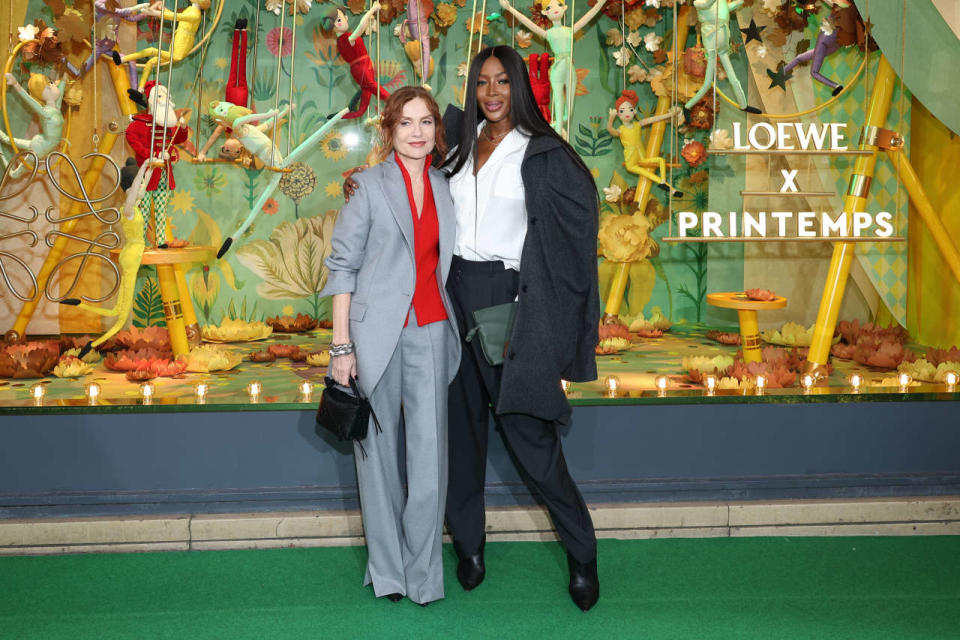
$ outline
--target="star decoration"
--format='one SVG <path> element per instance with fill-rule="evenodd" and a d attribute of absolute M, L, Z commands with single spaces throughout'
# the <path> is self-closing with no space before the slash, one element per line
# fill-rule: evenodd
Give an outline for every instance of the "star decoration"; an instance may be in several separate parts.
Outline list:
<path fill-rule="evenodd" d="M 746 38 L 745 43 L 748 43 L 754 40 L 762 43 L 761 32 L 766 29 L 766 26 L 758 26 L 753 18 L 751 18 L 750 25 L 746 28 L 741 28 L 740 30 Z"/>
<path fill-rule="evenodd" d="M 767 69 L 766 72 L 771 81 L 769 89 L 773 89 L 775 87 L 779 87 L 784 91 L 786 91 L 785 82 L 791 78 L 792 74 L 783 72 L 784 65 L 781 63 L 775 71 Z"/>

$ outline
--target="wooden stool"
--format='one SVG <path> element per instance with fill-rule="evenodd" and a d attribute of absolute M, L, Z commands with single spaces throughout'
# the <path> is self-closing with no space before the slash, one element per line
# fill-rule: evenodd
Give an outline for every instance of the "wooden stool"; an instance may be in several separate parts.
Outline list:
<path fill-rule="evenodd" d="M 707 294 L 707 304 L 721 308 L 734 309 L 738 311 L 739 323 L 743 353 L 745 362 L 762 362 L 762 354 L 757 315 L 757 311 L 764 310 L 780 309 L 786 307 L 787 299 L 778 295 L 772 301 L 760 301 L 749 299 L 744 292 L 721 292 Z"/>
<path fill-rule="evenodd" d="M 172 350 L 175 356 L 186 355 L 189 351 L 192 344 L 199 344 L 200 331 L 196 315 L 187 286 L 185 276 L 185 265 L 209 261 L 215 258 L 216 248 L 209 246 L 190 246 L 182 248 L 156 249 L 146 249 L 143 254 L 141 265 L 156 265 L 160 290 Z M 116 260 L 120 250 L 113 250 L 110 255 Z"/>

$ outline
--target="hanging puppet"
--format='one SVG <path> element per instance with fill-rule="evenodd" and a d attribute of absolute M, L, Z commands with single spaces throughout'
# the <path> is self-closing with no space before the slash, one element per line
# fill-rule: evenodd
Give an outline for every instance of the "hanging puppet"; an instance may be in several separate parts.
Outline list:
<path fill-rule="evenodd" d="M 238 229 L 226 239 L 216 255 L 220 258 L 227 253 L 235 238 L 247 230 L 261 211 L 265 203 L 278 186 L 283 174 L 283 170 L 299 160 L 318 142 L 334 124 L 347 115 L 349 110 L 345 108 L 330 118 L 284 159 L 274 143 L 266 134 L 273 120 L 281 118 L 289 111 L 295 109 L 295 105 L 288 105 L 279 111 L 274 109 L 264 113 L 254 113 L 249 109 L 226 102 L 211 102 L 208 114 L 218 123 L 233 130 L 233 136 L 249 152 L 262 162 L 269 169 L 274 171 L 274 175 L 253 206 L 247 217 Z"/>
<path fill-rule="evenodd" d="M 149 2 L 142 3 L 126 8 L 117 7 L 115 1 L 103 0 L 94 0 L 96 26 L 98 39 L 93 46 L 93 50 L 83 64 L 78 68 L 68 61 L 66 66 L 73 76 L 80 76 L 90 71 L 100 56 L 113 52 L 117 45 L 118 33 L 121 20 L 131 22 L 139 22 L 148 16 L 142 12 L 151 6 Z M 129 62 L 131 86 L 137 86 L 137 74 L 134 62 Z"/>
<path fill-rule="evenodd" d="M 150 164 L 152 168 L 145 195 L 140 201 L 144 223 L 143 236 L 147 237 L 152 218 L 154 233 L 154 244 L 159 248 L 167 248 L 166 225 L 166 211 L 171 191 L 176 188 L 173 172 L 173 164 L 179 159 L 176 145 L 185 142 L 188 136 L 187 124 L 175 113 L 175 106 L 165 87 L 151 81 L 146 84 L 144 95 L 147 101 L 148 113 L 134 115 L 125 135 L 128 143 L 135 153 L 137 165 Z"/>
<path fill-rule="evenodd" d="M 189 7 L 178 13 L 165 9 L 163 0 L 158 0 L 147 9 L 141 10 L 144 15 L 160 18 L 172 24 L 175 20 L 176 24 L 168 52 L 154 47 L 150 47 L 122 56 L 117 52 L 113 51 L 113 59 L 116 65 L 148 58 L 140 76 L 139 90 L 143 91 L 151 71 L 157 64 L 178 62 L 187 56 L 195 44 L 196 36 L 202 22 L 203 14 L 211 5 L 211 0 L 191 0 Z"/>
<path fill-rule="evenodd" d="M 246 67 L 247 53 L 247 19 L 237 19 L 233 35 L 230 72 L 225 90 L 225 101 L 234 105 L 245 108 L 249 106 L 249 94 L 248 79 Z M 232 135 L 232 131 L 227 127 L 218 123 L 214 131 L 197 154 L 196 159 L 200 162 L 206 161 L 206 155 L 214 143 L 224 132 L 229 136 L 222 146 L 219 155 L 223 159 L 234 161 L 240 161 L 249 169 L 252 165 L 252 156 L 244 153 L 245 149 Z"/>
<path fill-rule="evenodd" d="M 792 75 L 793 69 L 799 64 L 812 61 L 810 73 L 813 79 L 831 88 L 833 97 L 837 95 L 843 90 L 843 86 L 820 73 L 823 64 L 825 59 L 840 49 L 842 45 L 838 40 L 840 30 L 839 21 L 840 13 L 851 6 L 850 0 L 823 0 L 831 9 L 830 14 L 822 19 L 814 47 L 793 59 L 782 69 L 788 80 Z"/>
<path fill-rule="evenodd" d="M 108 308 L 89 305 L 76 298 L 62 299 L 61 304 L 69 305 L 105 317 L 116 317 L 112 327 L 98 338 L 83 346 L 78 357 L 84 357 L 92 349 L 99 346 L 115 335 L 125 326 L 133 306 L 136 280 L 145 248 L 144 235 L 143 231 L 145 223 L 142 211 L 142 200 L 145 196 L 147 187 L 146 173 L 150 168 L 150 163 L 143 163 L 136 174 L 127 190 L 120 222 L 124 237 L 124 245 L 119 254 L 118 258 L 121 274 L 119 292 L 114 305 Z"/>
<path fill-rule="evenodd" d="M 666 180 L 666 161 L 661 157 L 646 157 L 641 138 L 642 127 L 661 121 L 668 120 L 683 113 L 678 106 L 666 114 L 635 120 L 638 97 L 633 90 L 624 90 L 616 102 L 614 109 L 610 109 L 607 125 L 607 130 L 611 136 L 620 138 L 624 154 L 624 166 L 627 171 L 649 179 L 662 189 L 669 193 L 672 189 L 674 197 L 682 197 L 683 193 L 675 189 Z M 619 129 L 613 127 L 614 120 L 618 116 L 622 124 Z M 647 165 L 657 163 L 658 173 L 654 173 Z"/>
<path fill-rule="evenodd" d="M 364 33 L 375 12 L 380 9 L 380 2 L 374 2 L 370 9 L 362 16 L 355 30 L 351 34 L 347 14 L 347 10 L 340 6 L 329 7 L 321 18 L 321 27 L 327 31 L 333 30 L 337 37 L 337 49 L 343 60 L 349 63 L 351 75 L 360 88 L 361 94 L 358 106 L 344 116 L 344 119 L 353 119 L 359 117 L 365 113 L 372 97 L 378 95 L 382 101 L 389 99 L 389 94 L 384 87 L 378 84 L 374 68 L 361 35 Z"/>
<path fill-rule="evenodd" d="M 31 73 L 28 82 L 28 90 L 24 90 L 12 73 L 6 73 L 6 83 L 20 95 L 28 109 L 40 119 L 40 132 L 29 139 L 14 138 L 13 142 L 18 149 L 32 151 L 41 161 L 60 144 L 63 132 L 64 120 L 61 107 L 64 95 L 65 79 L 61 79 L 59 83 L 49 82 L 48 78 L 41 74 Z M 26 165 L 20 164 L 9 174 L 11 178 L 17 178 L 27 170 Z M 5 132 L 0 131 L 0 142 L 9 146 L 12 142 Z M 1 152 L 5 166 L 9 162 L 6 153 Z"/>
<path fill-rule="evenodd" d="M 734 93 L 735 99 L 740 109 L 748 113 L 762 113 L 758 108 L 747 105 L 747 100 L 730 58 L 730 29 L 729 24 L 732 14 L 742 6 L 744 0 L 694 0 L 693 5 L 697 11 L 700 27 L 700 34 L 707 61 L 703 84 L 696 94 L 685 104 L 685 108 L 690 109 L 703 97 L 714 83 L 717 60 L 719 58 Z"/>
<path fill-rule="evenodd" d="M 554 58 L 549 74 L 551 89 L 551 103 L 550 112 L 552 117 L 551 126 L 560 134 L 564 124 L 568 117 L 568 101 L 575 91 L 575 75 L 571 87 L 573 39 L 603 7 L 607 0 L 600 0 L 577 21 L 572 28 L 561 24 L 567 9 L 565 0 L 535 0 L 535 5 L 553 25 L 549 29 L 544 29 L 513 7 L 508 0 L 500 0 L 500 5 L 535 34 L 545 39 Z"/>
<path fill-rule="evenodd" d="M 549 76 L 550 62 L 550 55 L 546 52 L 539 54 L 530 54 L 528 57 L 529 76 L 531 89 L 538 107 L 545 120 L 549 123 L 551 119 L 550 110 L 551 84 Z"/>
<path fill-rule="evenodd" d="M 411 56 L 411 52 L 407 50 L 408 55 L 414 62 L 419 62 L 421 83 L 424 88 L 431 90 L 427 82 L 431 72 L 431 49 L 429 33 L 429 17 L 435 8 L 432 0 L 407 0 L 407 17 L 399 26 L 399 35 L 401 43 L 407 49 L 407 34 L 412 38 L 412 42 L 419 43 L 419 57 Z"/>

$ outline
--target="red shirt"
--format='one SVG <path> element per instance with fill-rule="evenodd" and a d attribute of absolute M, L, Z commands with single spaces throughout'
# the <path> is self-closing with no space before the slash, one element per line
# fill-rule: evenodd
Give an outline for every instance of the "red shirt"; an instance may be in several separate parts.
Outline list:
<path fill-rule="evenodd" d="M 414 245 L 416 284 L 411 307 L 415 310 L 418 327 L 447 319 L 440 291 L 437 270 L 439 259 L 439 226 L 437 212 L 429 178 L 429 156 L 425 163 L 423 176 L 424 188 L 421 216 L 417 216 L 416 207 L 410 176 L 402 161 L 395 153 L 395 160 L 399 166 L 404 179 L 414 227 Z"/>

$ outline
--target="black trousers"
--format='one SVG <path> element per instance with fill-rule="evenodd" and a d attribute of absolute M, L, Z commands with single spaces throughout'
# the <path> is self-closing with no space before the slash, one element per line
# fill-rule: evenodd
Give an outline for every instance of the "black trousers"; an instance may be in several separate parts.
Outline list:
<path fill-rule="evenodd" d="M 446 518 L 449 531 L 467 554 L 478 551 L 485 532 L 484 489 L 490 415 L 499 397 L 502 368 L 490 366 L 483 356 L 477 340 L 470 343 L 462 342 L 462 358 L 459 370 L 450 387 L 449 400 L 449 479 L 446 508 Z M 509 453 L 525 482 L 547 507 L 559 535 L 567 549 L 578 561 L 587 562 L 596 557 L 596 538 L 591 517 L 580 492 L 567 469 L 556 423 L 523 414 L 503 414 L 494 418 Z M 467 261 L 455 256 L 447 285 L 457 316 L 461 341 L 472 324 L 471 311 L 515 300 L 520 274 L 505 268 L 502 262 L 483 262 Z"/>

